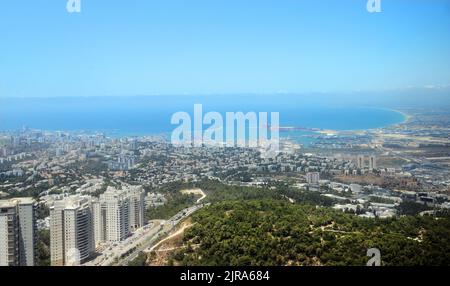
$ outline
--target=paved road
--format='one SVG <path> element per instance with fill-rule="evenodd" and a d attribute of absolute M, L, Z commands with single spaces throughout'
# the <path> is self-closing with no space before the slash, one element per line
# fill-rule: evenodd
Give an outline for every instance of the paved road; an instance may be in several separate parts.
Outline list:
<path fill-rule="evenodd" d="M 139 254 L 139 253 L 144 251 L 149 252 L 152 246 L 156 244 L 160 239 L 169 233 L 178 225 L 180 221 L 186 218 L 207 204 L 199 204 L 188 208 L 184 209 L 175 215 L 170 219 L 162 223 L 161 224 L 157 232 L 147 239 L 143 241 L 127 256 L 119 260 L 119 262 L 110 265 L 114 265 L 127 266 L 129 262 L 136 258 Z M 121 253 L 126 253 L 125 251 Z"/>
<path fill-rule="evenodd" d="M 103 266 L 112 265 L 117 257 L 120 257 L 121 255 L 130 251 L 134 248 L 143 243 L 150 238 L 151 238 L 158 232 L 161 225 L 166 222 L 163 220 L 152 220 L 145 226 L 135 231 L 132 236 L 121 242 L 111 243 L 110 245 L 106 245 L 106 249 L 97 257 L 95 259 L 84 264 L 84 266 Z"/>

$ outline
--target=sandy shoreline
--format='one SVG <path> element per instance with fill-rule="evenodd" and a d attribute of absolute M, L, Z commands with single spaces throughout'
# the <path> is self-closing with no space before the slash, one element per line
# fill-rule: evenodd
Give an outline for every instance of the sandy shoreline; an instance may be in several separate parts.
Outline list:
<path fill-rule="evenodd" d="M 405 119 L 403 122 L 402 122 L 394 125 L 404 124 L 410 122 L 413 117 L 412 115 L 406 113 L 406 112 L 395 109 L 389 109 L 392 111 L 399 113 L 406 118 Z"/>
<path fill-rule="evenodd" d="M 390 126 L 394 126 L 409 123 L 413 117 L 413 116 L 403 111 L 395 109 L 384 109 L 401 114 L 404 118 L 405 119 L 401 122 L 394 124 L 378 128 L 373 128 L 362 130 L 332 130 L 326 129 L 314 131 L 316 133 L 324 135 L 333 136 L 338 135 L 344 133 L 350 133 L 354 134 L 358 133 L 367 132 L 373 131 L 379 129 L 383 129 Z"/>

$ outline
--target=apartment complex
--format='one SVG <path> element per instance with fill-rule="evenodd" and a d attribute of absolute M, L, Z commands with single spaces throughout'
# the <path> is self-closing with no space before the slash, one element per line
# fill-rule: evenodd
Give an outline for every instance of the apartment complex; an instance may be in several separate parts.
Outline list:
<path fill-rule="evenodd" d="M 308 184 L 318 184 L 320 179 L 320 174 L 317 172 L 310 172 L 306 174 L 306 180 Z"/>
<path fill-rule="evenodd" d="M 371 170 L 377 169 L 377 159 L 375 155 L 368 156 L 368 165 L 366 165 L 366 157 L 362 155 L 358 155 L 357 158 L 357 166 L 359 169 L 363 169 L 367 167 Z"/>
<path fill-rule="evenodd" d="M 105 205 L 100 203 L 99 199 L 94 199 L 92 202 L 93 220 L 94 230 L 93 230 L 95 246 L 96 246 L 100 243 L 106 241 L 105 235 L 106 231 L 106 209 Z"/>
<path fill-rule="evenodd" d="M 90 196 L 81 196 L 77 195 L 68 197 L 54 203 L 50 210 L 51 266 L 78 265 L 91 257 L 95 250 L 93 227 L 93 217 L 91 203 L 92 200 Z"/>
<path fill-rule="evenodd" d="M 37 258 L 37 253 L 36 249 L 37 243 L 36 212 L 36 202 L 31 198 L 17 198 L 13 199 L 0 201 L 0 266 L 35 266 Z"/>
<path fill-rule="evenodd" d="M 114 242 L 123 240 L 130 235 L 131 232 L 141 227 L 145 224 L 144 214 L 145 208 L 145 193 L 142 187 L 138 186 L 138 187 L 131 186 L 120 190 L 109 187 L 104 194 L 101 195 L 99 199 L 93 202 L 94 226 L 95 241 L 97 245 L 103 241 Z"/>
<path fill-rule="evenodd" d="M 129 225 L 131 232 L 145 225 L 145 192 L 142 187 L 130 187 L 127 192 L 129 199 Z"/>
<path fill-rule="evenodd" d="M 63 198 L 54 202 L 50 210 L 51 264 L 55 266 L 72 265 L 78 265 L 88 260 L 95 251 L 96 246 L 103 242 L 115 242 L 124 240 L 136 229 L 144 226 L 145 197 L 145 193 L 142 187 L 125 187 L 121 190 L 109 187 L 98 199 L 87 196 L 76 195 Z"/>

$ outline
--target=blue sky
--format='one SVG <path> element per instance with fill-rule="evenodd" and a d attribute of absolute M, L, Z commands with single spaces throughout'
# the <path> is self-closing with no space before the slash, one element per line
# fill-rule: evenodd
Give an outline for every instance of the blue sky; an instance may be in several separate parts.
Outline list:
<path fill-rule="evenodd" d="M 382 0 L 383 13 L 371 14 L 366 11 L 366 0 L 174 0 L 82 0 L 82 14 L 70 14 L 65 11 L 66 0 L 1 0 L 0 5 L 0 97 L 92 96 L 121 95 L 243 93 L 264 93 L 287 92 L 291 93 L 376 91 L 428 87 L 450 87 L 450 0 Z"/>

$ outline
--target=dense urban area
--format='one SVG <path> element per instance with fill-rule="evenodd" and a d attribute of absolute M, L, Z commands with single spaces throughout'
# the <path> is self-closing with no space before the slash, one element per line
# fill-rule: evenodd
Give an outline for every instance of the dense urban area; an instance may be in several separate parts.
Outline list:
<path fill-rule="evenodd" d="M 162 136 L 112 138 L 99 133 L 42 131 L 24 127 L 21 131 L 0 132 L 0 265 L 84 265 L 88 266 L 129 265 L 366 265 L 368 248 L 380 248 L 382 265 L 450 265 L 450 118 L 448 110 L 403 109 L 407 119 L 404 123 L 384 128 L 364 131 L 314 130 L 314 142 L 306 147 L 289 136 L 283 136 L 280 155 L 265 159 L 257 148 L 193 147 L 175 147 Z"/>

